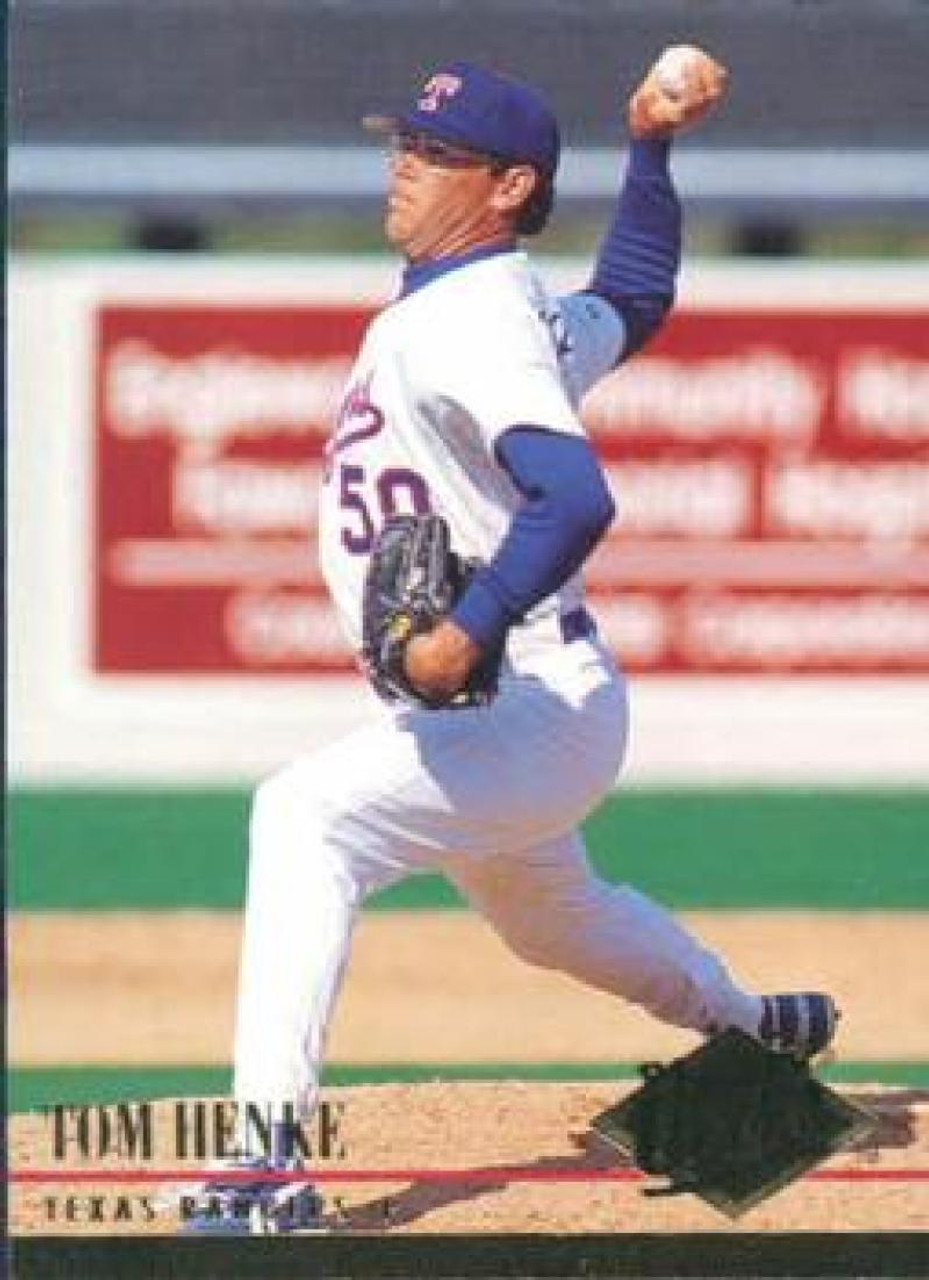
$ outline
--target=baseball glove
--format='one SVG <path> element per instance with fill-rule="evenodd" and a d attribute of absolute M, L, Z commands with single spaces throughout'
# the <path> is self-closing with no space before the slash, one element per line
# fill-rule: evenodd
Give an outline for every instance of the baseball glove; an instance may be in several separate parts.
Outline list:
<path fill-rule="evenodd" d="M 452 609 L 479 564 L 463 559 L 451 550 L 448 525 L 440 515 L 428 514 L 421 516 L 400 515 L 389 518 L 375 541 L 366 573 L 363 606 L 363 662 L 374 689 L 387 701 L 403 700 L 421 707 L 466 707 L 487 704 L 496 693 L 502 650 L 486 656 L 472 673 L 467 685 L 446 703 L 428 699 L 410 684 L 405 673 L 405 650 L 412 637 L 430 631 Z"/>

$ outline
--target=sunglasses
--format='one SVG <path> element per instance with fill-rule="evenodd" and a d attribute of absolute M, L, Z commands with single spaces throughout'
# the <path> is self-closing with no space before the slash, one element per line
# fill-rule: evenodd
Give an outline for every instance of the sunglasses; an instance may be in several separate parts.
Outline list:
<path fill-rule="evenodd" d="M 394 154 L 413 155 L 430 165 L 445 168 L 489 167 L 496 172 L 503 172 L 507 167 L 507 163 L 499 158 L 450 144 L 440 139 L 424 133 L 405 131 L 399 131 L 391 137 L 391 150 Z"/>

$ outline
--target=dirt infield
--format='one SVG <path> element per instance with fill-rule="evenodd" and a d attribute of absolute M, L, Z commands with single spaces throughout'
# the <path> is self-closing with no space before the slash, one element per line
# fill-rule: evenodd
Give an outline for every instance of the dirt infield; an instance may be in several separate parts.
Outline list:
<path fill-rule="evenodd" d="M 410 1233 L 499 1232 L 545 1233 L 729 1231 L 729 1219 L 690 1196 L 646 1198 L 637 1182 L 589 1180 L 618 1159 L 590 1130 L 591 1119 L 625 1093 L 622 1084 L 532 1084 L 514 1083 L 387 1085 L 328 1090 L 326 1096 L 345 1105 L 341 1127 L 347 1157 L 329 1171 L 398 1170 L 396 1179 L 375 1183 L 327 1182 L 322 1186 L 333 1231 Z M 622 1003 L 516 960 L 487 926 L 469 913 L 394 913 L 363 916 L 331 1039 L 329 1062 L 444 1064 L 457 1062 L 566 1063 L 665 1060 L 694 1047 L 694 1036 L 661 1025 Z M 233 913 L 184 912 L 155 914 L 113 913 L 21 914 L 10 919 L 10 1065 L 228 1064 L 240 919 Z M 929 947 L 929 915 L 922 913 L 729 913 L 691 914 L 686 919 L 699 936 L 724 954 L 743 981 L 761 989 L 820 982 L 836 993 L 845 1013 L 835 1047 L 838 1060 L 929 1059 L 929 1012 L 924 960 Z M 785 1189 L 738 1220 L 737 1231 L 929 1229 L 929 1181 L 881 1180 L 889 1171 L 929 1170 L 929 1091 L 894 1090 L 875 1085 L 851 1092 L 880 1115 L 876 1145 L 834 1157 L 825 1168 L 858 1171 L 853 1181 L 808 1180 Z M 9 1225 L 19 1235 L 151 1235 L 177 1231 L 178 1217 L 152 1209 L 161 1188 L 148 1182 L 71 1185 L 12 1186 Z M 11 1166 L 15 1169 L 54 1167 L 47 1117 L 29 1114 L 11 1120 Z M 401 1175 L 411 1169 L 477 1171 L 472 1181 L 421 1182 Z M 172 1103 L 152 1103 L 160 1144 L 171 1127 Z M 521 1180 L 493 1172 L 515 1164 L 528 1170 Z M 544 1181 L 557 1171 L 588 1181 Z M 159 1165 L 177 1166 L 169 1152 Z"/>
<path fill-rule="evenodd" d="M 736 1223 L 690 1195 L 646 1198 L 641 1181 L 596 1180 L 606 1170 L 628 1170 L 629 1165 L 591 1130 L 591 1120 L 632 1088 L 605 1084 L 537 1084 L 498 1082 L 372 1086 L 326 1090 L 325 1100 L 338 1112 L 339 1153 L 314 1165 L 337 1180 L 319 1183 L 326 1202 L 325 1225 L 332 1232 L 447 1233 L 545 1233 L 929 1229 L 929 1181 L 886 1180 L 891 1175 L 929 1171 L 929 1091 L 893 1090 L 871 1085 L 842 1091 L 870 1110 L 878 1122 L 873 1136 L 820 1167 L 845 1181 L 806 1176 L 743 1215 Z M 177 1212 L 154 1208 L 168 1188 L 150 1182 L 107 1184 L 103 1173 L 99 1183 L 12 1187 L 10 1224 L 14 1234 L 148 1235 L 173 1233 L 181 1226 Z M 12 1119 L 11 1154 L 15 1169 L 75 1168 L 52 1159 L 52 1131 L 47 1117 L 32 1114 Z M 176 1103 L 164 1100 L 153 1104 L 155 1144 L 151 1162 L 108 1159 L 107 1168 L 178 1168 L 175 1142 Z M 394 1176 L 363 1183 L 351 1180 L 360 1171 L 390 1171 Z M 445 1171 L 446 1180 L 429 1182 L 422 1174 Z M 450 1181 L 448 1170 L 473 1176 Z M 190 1161 L 181 1166 L 195 1176 L 198 1166 Z"/>
<path fill-rule="evenodd" d="M 363 914 L 356 931 L 351 962 L 330 1037 L 329 1062 L 394 1063 L 639 1061 L 681 1053 L 693 1047 L 693 1035 L 661 1025 L 637 1009 L 555 973 L 531 967 L 514 957 L 485 922 L 467 912 L 399 912 Z M 230 1058 L 240 921 L 237 913 L 191 912 L 18 913 L 9 920 L 11 1010 L 8 1055 L 13 1066 L 78 1065 L 228 1064 Z M 844 1013 L 835 1050 L 841 1060 L 929 1059 L 929 995 L 925 959 L 929 951 L 929 912 L 774 912 L 694 912 L 683 917 L 700 938 L 724 955 L 739 978 L 758 991 L 820 986 L 834 992 Z"/>

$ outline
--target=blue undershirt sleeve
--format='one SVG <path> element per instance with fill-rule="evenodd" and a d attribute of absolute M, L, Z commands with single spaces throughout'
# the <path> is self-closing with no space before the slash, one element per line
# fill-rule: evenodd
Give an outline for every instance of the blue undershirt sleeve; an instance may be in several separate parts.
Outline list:
<path fill-rule="evenodd" d="M 450 616 L 486 651 L 502 643 L 508 628 L 576 572 L 611 523 L 615 507 L 599 463 L 587 439 L 522 424 L 503 433 L 496 445 L 498 460 L 526 501 L 517 511 L 498 550 L 489 563 L 478 571 Z"/>
<path fill-rule="evenodd" d="M 660 327 L 674 300 L 675 284 L 681 256 L 681 207 L 671 179 L 669 167 L 670 140 L 632 140 L 626 174 L 614 214 L 599 251 L 591 281 L 586 291 L 604 297 L 619 313 L 627 332 L 622 359 L 636 352 Z"/>

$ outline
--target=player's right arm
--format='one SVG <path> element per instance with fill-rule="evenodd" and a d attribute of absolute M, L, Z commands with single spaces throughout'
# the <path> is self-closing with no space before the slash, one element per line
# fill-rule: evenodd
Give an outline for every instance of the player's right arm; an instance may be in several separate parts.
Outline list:
<path fill-rule="evenodd" d="M 562 302 L 563 311 L 579 351 L 589 346 L 591 326 L 605 323 L 598 309 L 610 312 L 614 336 L 612 352 L 598 343 L 600 360 L 608 359 L 600 374 L 635 353 L 658 331 L 673 304 L 681 254 L 681 207 L 670 175 L 670 139 L 642 138 L 631 142 L 624 181 L 610 222 L 599 250 L 591 278 L 586 289 Z"/>
<path fill-rule="evenodd" d="M 584 390 L 615 365 L 635 353 L 659 330 L 673 304 L 681 254 L 681 206 L 669 171 L 672 136 L 680 129 L 703 118 L 722 95 L 726 72 L 706 54 L 698 72 L 689 82 L 686 96 L 670 98 L 653 66 L 628 101 L 628 123 L 631 140 L 624 180 L 587 288 L 562 300 L 562 311 L 576 351 L 576 370 Z"/>

